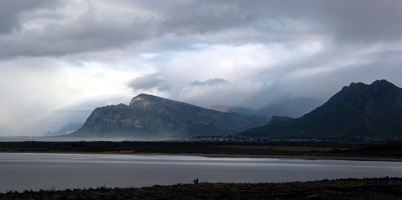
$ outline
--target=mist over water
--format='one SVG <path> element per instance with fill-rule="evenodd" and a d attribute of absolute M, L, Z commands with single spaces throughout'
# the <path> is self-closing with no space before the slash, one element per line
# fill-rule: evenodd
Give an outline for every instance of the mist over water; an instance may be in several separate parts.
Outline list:
<path fill-rule="evenodd" d="M 102 186 L 113 187 L 136 187 L 185 183 L 191 183 L 193 179 L 197 178 L 202 182 L 242 182 L 246 183 L 267 182 L 303 181 L 326 179 L 345 178 L 382 177 L 386 176 L 395 177 L 402 177 L 402 163 L 396 162 L 358 161 L 324 160 L 280 159 L 254 158 L 211 158 L 192 156 L 151 156 L 129 155 L 85 154 L 56 154 L 0 153 L 0 192 L 15 190 L 21 191 L 26 190 L 80 188 L 98 187 Z"/>

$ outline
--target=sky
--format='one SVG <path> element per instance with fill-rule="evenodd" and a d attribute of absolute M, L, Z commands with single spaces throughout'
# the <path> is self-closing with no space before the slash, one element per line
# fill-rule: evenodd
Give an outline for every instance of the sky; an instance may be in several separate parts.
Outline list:
<path fill-rule="evenodd" d="M 246 1 L 240 0 L 215 1 L 209 0 L 171 0 L 167 1 L 145 0 L 0 0 L 0 136 L 21 135 L 40 135 L 48 131 L 53 131 L 69 123 L 83 123 L 93 109 L 100 106 L 130 102 L 131 98 L 141 93 L 151 94 L 200 106 L 223 105 L 241 106 L 256 109 L 271 103 L 289 99 L 307 98 L 327 99 L 351 82 L 363 82 L 369 84 L 378 79 L 385 79 L 400 87 L 402 86 L 402 1 L 394 0 L 321 0 L 283 0 L 279 1 L 261 0 Z"/>

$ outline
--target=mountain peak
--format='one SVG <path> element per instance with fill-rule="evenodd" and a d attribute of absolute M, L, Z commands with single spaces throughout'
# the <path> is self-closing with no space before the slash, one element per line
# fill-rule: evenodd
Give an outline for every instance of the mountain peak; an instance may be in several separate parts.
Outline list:
<path fill-rule="evenodd" d="M 349 88 L 361 88 L 369 86 L 376 87 L 396 87 L 395 85 L 390 82 L 386 81 L 388 80 L 383 79 L 381 80 L 377 80 L 375 81 L 371 84 L 370 85 L 362 83 L 363 82 L 356 82 L 358 83 L 352 82 L 349 86 Z"/>
<path fill-rule="evenodd" d="M 381 90 L 386 89 L 396 88 L 398 87 L 393 84 L 394 83 L 388 82 L 389 81 L 382 79 L 384 80 L 377 80 L 373 82 L 370 86 L 375 88 L 376 89 L 383 89 Z"/>
<path fill-rule="evenodd" d="M 392 83 L 387 81 L 388 80 L 383 79 L 382 80 L 378 80 L 374 81 L 371 85 L 390 85 L 394 86 Z"/>
<path fill-rule="evenodd" d="M 356 82 L 358 83 L 352 82 L 349 86 L 349 88 L 360 88 L 365 86 L 369 86 L 368 85 L 361 82 Z"/>
<path fill-rule="evenodd" d="M 133 96 L 133 100 L 147 100 L 155 98 L 161 98 L 159 97 L 148 94 L 142 93 L 138 95 L 134 97 Z"/>
<path fill-rule="evenodd" d="M 155 104 L 160 103 L 160 102 L 165 100 L 163 98 L 143 93 L 138 95 L 131 100 L 129 105 L 130 107 L 137 106 L 144 107 L 148 107 Z"/>
<path fill-rule="evenodd" d="M 378 95 L 383 94 L 387 92 L 393 91 L 394 89 L 398 89 L 398 87 L 391 83 L 386 80 L 382 79 L 383 80 L 378 80 L 374 81 L 372 84 L 365 84 L 360 82 L 354 83 L 356 82 L 352 82 L 349 86 L 342 87 L 341 94 L 346 95 L 344 94 L 348 95 L 361 96 L 361 94 L 365 94 Z"/>
<path fill-rule="evenodd" d="M 300 118 L 279 123 L 269 123 L 263 127 L 252 129 L 240 135 L 259 136 L 268 136 L 276 138 L 402 138 L 402 89 L 385 80 L 378 80 L 369 85 L 362 83 L 352 83 L 348 86 L 346 86 L 339 92 L 329 99 L 326 103 Z"/>

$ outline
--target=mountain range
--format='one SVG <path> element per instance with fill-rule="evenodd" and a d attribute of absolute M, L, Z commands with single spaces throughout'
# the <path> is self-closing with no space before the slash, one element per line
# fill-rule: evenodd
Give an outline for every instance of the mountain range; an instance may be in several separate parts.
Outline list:
<path fill-rule="evenodd" d="M 44 134 L 44 136 L 56 136 L 65 135 L 73 132 L 77 130 L 81 127 L 83 126 L 83 124 L 75 123 L 70 123 L 65 126 L 64 126 L 58 130 L 53 132 L 49 131 Z"/>
<path fill-rule="evenodd" d="M 210 109 L 222 112 L 234 113 L 238 113 L 243 115 L 250 116 L 254 115 L 268 117 L 266 118 L 270 118 L 273 116 L 286 116 L 295 118 L 300 117 L 316 108 L 318 106 L 325 102 L 324 100 L 315 98 L 299 97 L 300 98 L 282 98 L 281 101 L 274 101 L 269 103 L 263 107 L 256 110 L 242 107 L 234 106 L 221 105 L 211 106 L 207 108 Z"/>
<path fill-rule="evenodd" d="M 172 136 L 176 137 L 191 136 L 221 136 L 233 134 L 244 137 L 264 137 L 284 139 L 295 138 L 402 138 L 402 89 L 385 80 L 378 80 L 369 85 L 362 83 L 353 83 L 343 88 L 326 102 L 303 116 L 296 118 L 281 116 L 273 116 L 269 122 L 267 117 L 253 115 L 258 113 L 240 107 L 218 106 L 207 109 L 185 103 L 180 102 L 145 94 L 141 94 L 133 98 L 129 105 L 121 104 L 96 108 L 87 119 L 84 125 L 78 130 L 68 135 L 70 137 L 167 137 Z"/>
<path fill-rule="evenodd" d="M 84 125 L 78 130 L 68 135 L 72 137 L 165 137 L 173 136 L 175 137 L 190 136 L 220 136 L 238 133 L 254 127 L 261 126 L 267 123 L 268 119 L 260 116 L 246 116 L 235 113 L 228 113 L 207 109 L 184 103 L 154 96 L 145 94 L 140 94 L 132 99 L 129 105 L 121 104 L 96 108 L 87 119 Z"/>
<path fill-rule="evenodd" d="M 362 83 L 352 83 L 330 98 L 326 103 L 301 117 L 296 119 L 285 120 L 277 123 L 269 123 L 261 127 L 253 128 L 237 135 L 253 137 L 258 136 L 277 138 L 402 138 L 402 89 L 385 80 L 378 80 L 369 85 Z"/>

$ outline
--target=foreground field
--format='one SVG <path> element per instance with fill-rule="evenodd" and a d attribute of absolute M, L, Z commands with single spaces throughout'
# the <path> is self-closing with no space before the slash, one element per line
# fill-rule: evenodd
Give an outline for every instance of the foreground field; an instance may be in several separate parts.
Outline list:
<path fill-rule="evenodd" d="M 0 200 L 51 199 L 59 200 L 80 199 L 86 200 L 93 199 L 113 199 L 117 200 L 124 199 L 296 199 L 351 199 L 355 200 L 362 199 L 402 199 L 402 178 L 383 178 L 379 179 L 352 179 L 330 180 L 303 182 L 281 183 L 240 184 L 226 183 L 210 183 L 188 184 L 181 184 L 169 186 L 156 186 L 140 188 L 128 188 L 124 189 L 114 188 L 105 188 L 89 189 L 83 190 L 79 189 L 59 191 L 36 191 L 38 192 L 26 191 L 21 193 L 15 192 L 9 192 L 5 194 L 0 194 Z"/>

